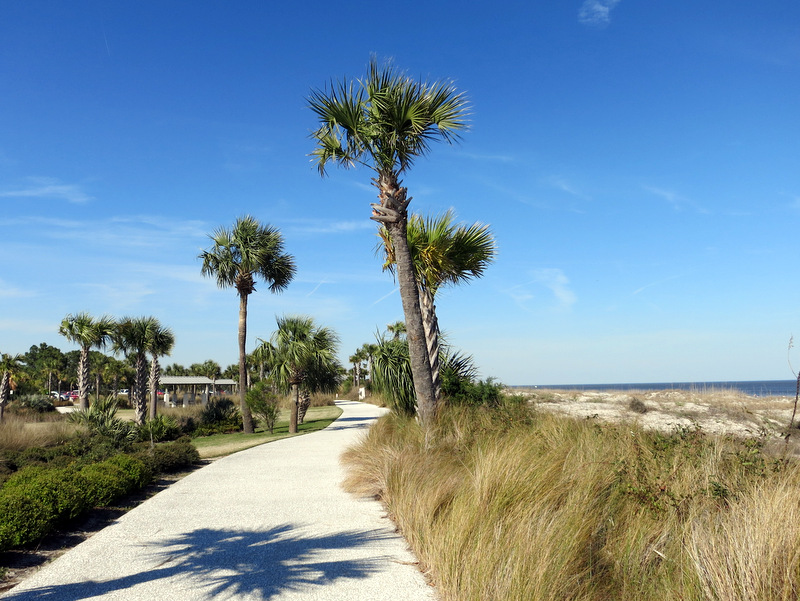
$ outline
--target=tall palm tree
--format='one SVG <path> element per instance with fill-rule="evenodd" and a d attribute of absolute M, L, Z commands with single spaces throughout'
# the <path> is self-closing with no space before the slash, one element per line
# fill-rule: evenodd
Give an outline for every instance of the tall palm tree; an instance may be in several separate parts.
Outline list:
<path fill-rule="evenodd" d="M 436 403 L 412 260 L 406 239 L 407 207 L 411 200 L 399 177 L 413 165 L 415 159 L 428 153 L 433 141 L 454 142 L 465 127 L 468 105 L 465 96 L 457 91 L 450 82 L 416 82 L 390 64 L 380 67 L 374 57 L 370 62 L 366 78 L 355 81 L 333 82 L 328 90 L 313 90 L 307 102 L 318 118 L 319 126 L 312 135 L 318 146 L 312 153 L 322 176 L 330 162 L 348 168 L 358 164 L 370 167 L 378 176 L 372 180 L 378 191 L 379 202 L 372 204 L 372 219 L 386 227 L 391 233 L 397 265 L 397 276 L 407 329 L 415 392 L 422 423 L 429 423 L 435 418 Z"/>
<path fill-rule="evenodd" d="M 4 411 L 12 384 L 12 378 L 22 365 L 23 359 L 22 355 L 17 354 L 13 355 L 4 353 L 0 355 L 0 390 L 0 421 L 2 421 L 4 416 Z"/>
<path fill-rule="evenodd" d="M 171 354 L 175 342 L 175 338 L 173 332 L 169 328 L 165 327 L 159 323 L 149 330 L 150 337 L 147 342 L 147 350 L 150 354 L 152 358 L 150 366 L 149 382 L 150 396 L 150 419 L 155 419 L 157 414 L 157 407 L 160 372 L 159 357 Z"/>
<path fill-rule="evenodd" d="M 147 412 L 146 388 L 147 384 L 147 357 L 150 341 L 153 337 L 153 332 L 157 331 L 161 326 L 157 319 L 151 316 L 143 317 L 124 317 L 118 323 L 114 335 L 114 351 L 123 353 L 128 357 L 133 359 L 135 367 L 135 376 L 130 396 L 134 409 L 134 421 L 140 425 L 144 424 Z"/>
<path fill-rule="evenodd" d="M 419 215 L 412 215 L 408 222 L 407 237 L 415 273 L 423 318 L 423 323 L 437 402 L 441 395 L 441 383 L 439 359 L 440 333 L 434 300 L 437 292 L 442 286 L 459 284 L 482 276 L 488 265 L 493 262 L 497 252 L 496 242 L 488 226 L 477 222 L 471 225 L 454 222 L 455 214 L 450 210 L 441 215 L 424 219 Z M 384 269 L 394 271 L 396 261 L 390 231 L 382 227 L 380 234 L 382 241 L 381 247 L 385 254 Z"/>
<path fill-rule="evenodd" d="M 270 291 L 274 293 L 284 290 L 293 278 L 296 271 L 294 257 L 284 252 L 284 239 L 277 229 L 268 225 L 262 226 L 254 217 L 247 216 L 237 219 L 232 229 L 221 227 L 210 236 L 214 244 L 210 249 L 201 253 L 203 275 L 216 278 L 219 288 L 235 287 L 239 296 L 239 318 L 238 335 L 239 357 L 239 391 L 244 433 L 254 433 L 253 417 L 245 400 L 247 376 L 246 354 L 247 304 L 249 295 L 255 291 L 255 279 L 260 278 L 269 284 Z"/>
<path fill-rule="evenodd" d="M 291 393 L 292 399 L 289 433 L 297 433 L 300 404 L 300 389 L 305 386 L 311 392 L 325 388 L 330 381 L 336 379 L 336 375 L 332 376 L 328 374 L 338 374 L 339 366 L 336 356 L 339 339 L 334 331 L 329 328 L 317 326 L 311 317 L 295 316 L 285 316 L 277 319 L 277 328 L 272 337 L 271 343 L 274 349 L 274 355 L 272 361 L 272 372 L 278 384 Z"/>
<path fill-rule="evenodd" d="M 96 320 L 86 312 L 82 312 L 75 315 L 68 314 L 62 321 L 58 332 L 72 342 L 78 344 L 80 348 L 80 355 L 78 372 L 79 410 L 88 410 L 89 362 L 89 351 L 93 348 L 104 348 L 111 339 L 115 326 L 114 320 L 108 316 L 104 316 Z"/>

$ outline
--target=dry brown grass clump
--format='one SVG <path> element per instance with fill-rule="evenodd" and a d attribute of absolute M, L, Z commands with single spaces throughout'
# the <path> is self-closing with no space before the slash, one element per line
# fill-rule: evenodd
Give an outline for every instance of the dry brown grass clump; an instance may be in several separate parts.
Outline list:
<path fill-rule="evenodd" d="M 62 419 L 55 421 L 38 421 L 34 422 L 12 415 L 6 415 L 4 419 L 0 424 L 0 452 L 9 451 L 21 451 L 31 447 L 46 447 L 62 443 L 75 432 L 76 426 Z"/>
<path fill-rule="evenodd" d="M 425 434 L 415 421 L 389 416 L 380 420 L 361 444 L 346 455 L 351 490 L 381 497 L 445 600 L 563 600 L 605 601 L 609 599 L 661 600 L 666 599 L 750 600 L 797 599 L 800 588 L 800 484 L 794 464 L 765 456 L 760 442 L 710 436 L 689 427 L 668 435 L 621 424 L 602 424 L 543 413 L 470 411 L 445 411 L 436 428 Z"/>

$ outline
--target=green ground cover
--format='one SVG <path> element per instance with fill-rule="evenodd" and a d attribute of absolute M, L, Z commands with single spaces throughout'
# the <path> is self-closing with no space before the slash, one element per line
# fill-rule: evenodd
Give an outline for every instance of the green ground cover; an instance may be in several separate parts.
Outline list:
<path fill-rule="evenodd" d="M 193 442 L 202 458 L 213 458 L 226 455 L 262 444 L 296 435 L 288 433 L 289 419 L 289 410 L 281 410 L 272 433 L 257 429 L 255 434 L 232 433 L 215 435 L 195 438 Z M 341 415 L 342 410 L 335 406 L 309 407 L 304 423 L 298 426 L 298 435 L 317 431 L 325 428 Z"/>

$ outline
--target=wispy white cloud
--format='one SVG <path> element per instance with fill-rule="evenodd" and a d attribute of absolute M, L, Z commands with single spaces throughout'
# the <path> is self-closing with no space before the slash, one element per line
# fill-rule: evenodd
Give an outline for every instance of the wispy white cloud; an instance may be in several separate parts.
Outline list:
<path fill-rule="evenodd" d="M 0 280 L 0 298 L 19 298 L 36 296 L 33 291 L 21 289 L 9 284 L 3 280 Z"/>
<path fill-rule="evenodd" d="M 307 221 L 298 221 L 290 226 L 290 231 L 299 234 L 336 234 L 367 230 L 375 230 L 377 227 L 376 222 L 366 218 L 362 220 L 327 222 L 321 220 Z"/>
<path fill-rule="evenodd" d="M 577 302 L 577 297 L 574 292 L 570 289 L 570 282 L 568 278 L 561 269 L 555 268 L 545 268 L 536 270 L 532 274 L 536 282 L 550 289 L 562 308 L 569 308 Z"/>
<path fill-rule="evenodd" d="M 399 292 L 399 288 L 397 287 L 392 289 L 392 291 L 373 302 L 370 306 L 374 306 L 393 295 L 398 292 Z"/>
<path fill-rule="evenodd" d="M 638 295 L 643 291 L 649 288 L 656 286 L 678 279 L 683 276 L 676 275 L 646 284 L 637 289 L 633 291 L 632 295 Z"/>
<path fill-rule="evenodd" d="M 579 22 L 585 25 L 600 27 L 606 27 L 610 22 L 610 14 L 613 8 L 618 4 L 620 0 L 585 0 L 581 6 L 578 14 Z"/>
<path fill-rule="evenodd" d="M 531 304 L 538 296 L 536 289 L 543 287 L 549 290 L 556 300 L 559 309 L 570 309 L 577 301 L 577 297 L 570 287 L 570 280 L 560 268 L 542 268 L 530 271 L 531 280 L 514 286 L 506 291 L 509 296 L 521 309 L 528 311 L 532 309 Z"/>
<path fill-rule="evenodd" d="M 484 162 L 514 163 L 518 160 L 514 157 L 509 155 L 493 154 L 483 154 L 464 152 L 459 152 L 459 156 L 469 159 Z"/>
<path fill-rule="evenodd" d="M 80 186 L 73 184 L 64 184 L 54 178 L 29 178 L 29 185 L 15 189 L 8 189 L 0 191 L 0 198 L 46 198 L 61 200 L 65 200 L 72 203 L 82 204 L 94 199 L 84 192 Z"/>
<path fill-rule="evenodd" d="M 564 192 L 570 195 L 583 200 L 589 200 L 592 198 L 582 192 L 571 182 L 566 178 L 562 176 L 551 176 L 544 179 L 544 182 L 548 185 Z"/>
<path fill-rule="evenodd" d="M 708 211 L 690 199 L 674 191 L 658 187 L 644 185 L 642 189 L 664 200 L 676 211 L 682 211 L 688 209 L 705 214 L 710 213 Z"/>

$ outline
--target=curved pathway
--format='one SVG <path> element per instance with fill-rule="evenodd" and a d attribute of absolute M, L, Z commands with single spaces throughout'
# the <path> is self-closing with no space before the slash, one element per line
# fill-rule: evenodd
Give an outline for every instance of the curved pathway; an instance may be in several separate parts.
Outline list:
<path fill-rule="evenodd" d="M 355 442 L 384 410 L 367 404 L 337 400 L 344 414 L 325 430 L 254 447 L 219 460 L 191 474 L 162 491 L 10 590 L 2 599 L 63 601 L 83 599 L 169 601 L 216 600 L 320 600 L 419 601 L 436 599 L 414 564 L 414 558 L 377 501 L 348 495 L 339 487 L 344 473 L 338 462 L 342 451 Z"/>

